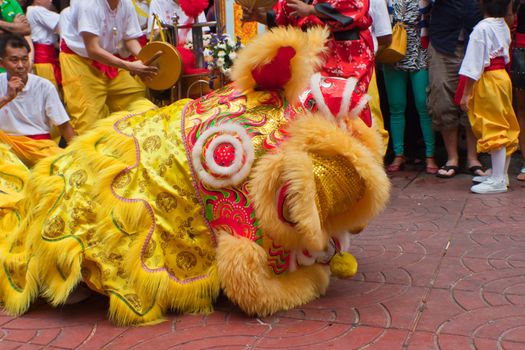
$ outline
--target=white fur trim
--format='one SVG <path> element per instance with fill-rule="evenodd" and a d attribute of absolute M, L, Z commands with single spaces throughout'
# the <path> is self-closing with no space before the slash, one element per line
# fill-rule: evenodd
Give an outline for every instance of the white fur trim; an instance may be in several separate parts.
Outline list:
<path fill-rule="evenodd" d="M 304 254 L 302 251 L 297 251 L 296 254 L 296 259 L 298 263 L 299 264 L 303 266 L 310 266 L 314 264 L 317 258 L 318 257 L 314 256 L 309 257 L 305 255 Z"/>
<path fill-rule="evenodd" d="M 355 108 L 353 108 L 350 112 L 351 117 L 358 117 L 359 115 L 366 107 L 371 98 L 370 95 L 366 94 L 359 100 L 359 101 Z"/>
<path fill-rule="evenodd" d="M 192 151 L 192 163 L 196 174 L 202 182 L 215 188 L 220 188 L 237 185 L 243 181 L 248 175 L 254 162 L 254 151 L 251 139 L 244 127 L 237 124 L 229 123 L 207 129 L 197 140 Z M 227 172 L 227 178 L 220 178 L 215 176 L 207 171 L 202 164 L 201 157 L 205 143 L 215 134 L 220 134 L 217 138 L 228 135 L 232 138 L 222 138 L 221 142 L 214 143 L 212 139 L 211 145 L 218 145 L 226 140 L 234 145 L 236 149 L 234 165 L 227 167 L 221 167 L 215 163 L 213 156 L 213 152 L 209 152 L 211 148 L 206 153 L 205 160 L 209 169 L 221 175 L 220 172 Z M 239 161 L 242 165 L 232 173 L 232 169 L 237 165 Z M 243 155 L 246 163 L 242 164 Z M 240 152 L 244 151 L 244 155 L 236 152 Z M 235 138 L 235 143 L 230 141 Z"/>
<path fill-rule="evenodd" d="M 313 96 L 317 104 L 319 111 L 326 117 L 333 120 L 335 116 L 332 114 L 325 101 L 320 89 L 321 79 L 321 73 L 316 73 L 311 77 L 310 81 L 310 85 Z"/>
<path fill-rule="evenodd" d="M 352 95 L 354 92 L 355 88 L 357 84 L 357 79 L 353 78 L 348 78 L 346 81 L 339 112 L 337 116 L 338 119 L 347 116 L 349 113 L 349 109 L 351 101 Z"/>

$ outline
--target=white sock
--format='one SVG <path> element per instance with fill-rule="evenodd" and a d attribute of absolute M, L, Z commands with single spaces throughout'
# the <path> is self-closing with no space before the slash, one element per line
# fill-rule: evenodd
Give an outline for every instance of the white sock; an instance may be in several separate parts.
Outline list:
<path fill-rule="evenodd" d="M 505 165 L 505 169 L 504 174 L 506 175 L 508 174 L 508 170 L 510 165 L 511 157 L 509 156 L 506 157 Z"/>
<path fill-rule="evenodd" d="M 496 180 L 505 180 L 506 168 L 506 147 L 501 148 L 490 152 L 492 165 L 492 177 Z"/>

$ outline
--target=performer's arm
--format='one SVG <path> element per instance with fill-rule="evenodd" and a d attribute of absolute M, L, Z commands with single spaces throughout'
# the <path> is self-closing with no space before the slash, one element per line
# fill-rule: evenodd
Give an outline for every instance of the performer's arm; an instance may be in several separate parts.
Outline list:
<path fill-rule="evenodd" d="M 317 12 L 315 7 L 312 5 L 307 4 L 300 0 L 288 0 L 287 5 L 290 9 L 291 10 L 290 15 L 292 16 L 305 17 L 313 15 L 322 18 L 326 17 L 320 13 Z"/>
<path fill-rule="evenodd" d="M 472 94 L 473 87 L 476 81 L 470 78 L 466 77 L 466 83 L 463 94 L 461 99 L 460 104 L 461 109 L 465 112 L 468 112 L 469 108 L 468 105 L 471 98 Z"/>
<path fill-rule="evenodd" d="M 69 144 L 71 141 L 76 135 L 73 128 L 70 123 L 71 122 L 66 122 L 58 126 L 61 135 L 66 141 Z"/>
<path fill-rule="evenodd" d="M 130 62 L 119 58 L 102 48 L 99 43 L 99 37 L 93 34 L 87 32 L 83 32 L 82 35 L 89 58 L 95 60 L 104 64 L 127 70 L 133 74 L 136 74 L 142 77 L 154 76 L 158 73 L 158 68 L 144 65 L 141 61 Z"/>
<path fill-rule="evenodd" d="M 140 44 L 137 39 L 130 39 L 128 40 L 124 40 L 124 44 L 127 49 L 133 56 L 137 57 L 142 48 Z"/>
<path fill-rule="evenodd" d="M 9 32 L 26 36 L 31 34 L 31 29 L 28 21 L 26 17 L 18 13 L 15 17 L 13 22 L 8 22 L 0 20 L 0 29 Z"/>

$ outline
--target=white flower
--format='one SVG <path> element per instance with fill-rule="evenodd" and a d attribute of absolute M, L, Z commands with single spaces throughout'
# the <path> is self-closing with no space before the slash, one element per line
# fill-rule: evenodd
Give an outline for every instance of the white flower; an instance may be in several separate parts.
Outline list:
<path fill-rule="evenodd" d="M 212 56 L 213 53 L 210 49 L 206 49 L 203 51 L 203 55 L 206 56 Z"/>
<path fill-rule="evenodd" d="M 225 62 L 224 58 L 218 58 L 216 62 L 218 67 L 223 67 Z"/>
<path fill-rule="evenodd" d="M 226 55 L 225 51 L 220 50 L 219 52 L 218 50 L 217 56 L 220 58 L 222 58 L 226 56 Z"/>
<path fill-rule="evenodd" d="M 212 64 L 208 64 L 207 67 L 208 70 L 211 71 L 215 68 L 214 67 Z"/>
<path fill-rule="evenodd" d="M 233 51 L 231 52 L 230 52 L 228 56 L 232 61 L 235 60 L 236 56 L 237 56 L 235 52 Z"/>
<path fill-rule="evenodd" d="M 216 48 L 220 50 L 220 49 L 225 50 L 226 48 L 226 46 L 222 43 L 220 43 L 216 45 Z"/>

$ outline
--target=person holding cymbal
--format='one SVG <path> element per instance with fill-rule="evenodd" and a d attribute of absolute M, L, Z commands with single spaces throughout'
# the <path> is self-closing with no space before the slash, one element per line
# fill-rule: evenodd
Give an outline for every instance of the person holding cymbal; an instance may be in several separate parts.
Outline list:
<path fill-rule="evenodd" d="M 91 1 L 77 1 L 73 3 L 69 14 L 70 30 L 62 33 L 60 60 L 63 79 L 64 98 L 74 129 L 80 135 L 91 128 L 97 120 L 106 117 L 110 112 L 119 111 L 140 112 L 155 106 L 145 98 L 145 86 L 132 76 L 132 74 L 147 80 L 157 75 L 158 67 L 145 65 L 141 60 L 132 61 L 119 57 L 119 50 L 126 49 L 136 57 L 142 48 L 137 39 L 143 35 L 131 0 L 95 0 Z"/>

